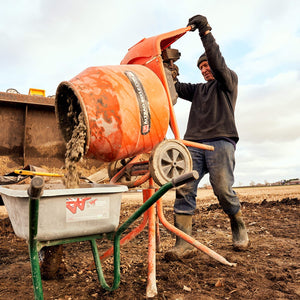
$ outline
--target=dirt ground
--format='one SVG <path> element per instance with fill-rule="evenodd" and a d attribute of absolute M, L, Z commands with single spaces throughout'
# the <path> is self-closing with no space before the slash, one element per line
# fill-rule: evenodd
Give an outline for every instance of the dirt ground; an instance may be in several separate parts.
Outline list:
<path fill-rule="evenodd" d="M 246 252 L 236 252 L 232 250 L 231 243 L 230 226 L 227 217 L 220 208 L 211 190 L 199 189 L 198 196 L 198 208 L 194 219 L 193 234 L 196 239 L 226 258 L 230 262 L 237 263 L 236 267 L 226 266 L 208 256 L 199 250 L 194 258 L 168 263 L 164 258 L 164 254 L 174 243 L 175 237 L 160 224 L 160 240 L 161 252 L 156 254 L 156 278 L 158 294 L 153 299 L 169 300 L 202 299 L 300 299 L 299 212 L 300 186 L 283 186 L 279 187 L 253 188 L 235 188 L 240 198 L 252 246 Z M 52 280 L 43 280 L 44 299 L 146 299 L 147 273 L 147 225 L 145 230 L 132 241 L 121 247 L 121 282 L 119 288 L 112 292 L 105 291 L 100 285 L 93 264 L 92 254 L 88 241 L 64 245 L 66 270 L 62 279 Z M 2 205 L 0 212 L 0 299 L 34 299 L 28 251 L 26 241 L 15 236 L 6 211 Z M 142 204 L 142 194 L 138 192 L 123 193 L 120 225 Z M 164 213 L 167 220 L 173 224 L 172 208 L 174 196 L 174 190 L 166 194 L 163 199 Z M 113 261 L 111 257 L 102 263 L 103 270 L 107 283 L 111 286 L 113 278 Z M 98 240 L 98 246 L 100 254 L 110 247 L 111 242 L 106 240 Z M 138 219 L 131 228 L 137 226 L 142 220 Z"/>

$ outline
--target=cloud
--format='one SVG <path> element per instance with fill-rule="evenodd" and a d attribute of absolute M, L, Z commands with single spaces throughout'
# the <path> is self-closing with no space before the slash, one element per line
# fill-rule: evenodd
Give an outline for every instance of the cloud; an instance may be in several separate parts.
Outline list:
<path fill-rule="evenodd" d="M 283 73 L 269 79 L 264 83 L 260 85 L 254 85 L 240 86 L 239 93 L 239 101 L 236 110 L 236 117 L 239 129 L 241 140 L 250 141 L 254 143 L 260 143 L 266 141 L 279 142 L 277 143 L 293 140 L 299 136 L 298 130 L 300 127 L 300 120 L 299 116 L 300 106 L 299 98 L 300 92 L 300 73 L 295 71 Z"/>
<path fill-rule="evenodd" d="M 300 146 L 300 138 L 292 141 L 277 143 L 268 141 L 257 144 L 249 142 L 242 142 L 238 144 L 236 155 L 236 168 L 235 172 L 236 184 L 238 186 L 240 182 L 245 185 L 250 183 L 250 181 L 254 181 L 256 183 L 264 183 L 264 181 L 273 182 L 279 181 L 283 179 L 299 178 L 300 164 L 298 150 Z"/>
<path fill-rule="evenodd" d="M 270 182 L 278 181 L 282 179 L 298 178 L 300 173 L 300 163 L 298 151 L 300 144 L 300 137 L 299 133 L 300 123 L 299 115 L 300 107 L 299 97 L 300 93 L 300 79 L 299 72 L 295 71 L 285 72 L 268 79 L 265 83 L 260 84 L 240 86 L 239 99 L 236 110 L 237 125 L 239 130 L 240 140 L 238 144 L 236 156 L 237 156 L 236 178 L 245 184 L 249 184 L 249 179 L 262 183 L 266 180 Z"/>

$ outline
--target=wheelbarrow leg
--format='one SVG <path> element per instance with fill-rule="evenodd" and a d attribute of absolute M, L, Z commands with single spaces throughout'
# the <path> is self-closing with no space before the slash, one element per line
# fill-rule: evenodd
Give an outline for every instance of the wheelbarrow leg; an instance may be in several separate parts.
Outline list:
<path fill-rule="evenodd" d="M 44 299 L 43 297 L 43 293 L 41 277 L 40 269 L 39 264 L 39 260 L 37 248 L 36 241 L 33 241 L 29 243 L 29 247 L 30 259 L 31 267 L 32 279 L 34 291 L 35 298 L 36 300 L 40 300 Z"/>
<path fill-rule="evenodd" d="M 38 227 L 39 198 L 41 194 L 43 188 L 44 182 L 41 177 L 34 177 L 31 182 L 30 187 L 28 191 L 29 199 L 29 245 L 28 243 L 32 276 L 35 299 L 40 300 L 44 299 L 43 297 L 43 293 L 41 277 L 37 247 L 37 239 L 36 239 Z"/>

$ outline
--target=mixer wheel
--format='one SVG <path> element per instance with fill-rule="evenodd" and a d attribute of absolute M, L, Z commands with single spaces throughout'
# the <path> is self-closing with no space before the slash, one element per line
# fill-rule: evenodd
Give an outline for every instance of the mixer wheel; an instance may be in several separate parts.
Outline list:
<path fill-rule="evenodd" d="M 176 140 L 165 140 L 158 144 L 152 151 L 150 155 L 149 166 L 151 176 L 158 185 L 163 185 L 168 182 L 173 178 L 186 173 L 191 172 L 193 167 L 192 160 L 190 153 L 186 146 L 180 142 Z"/>

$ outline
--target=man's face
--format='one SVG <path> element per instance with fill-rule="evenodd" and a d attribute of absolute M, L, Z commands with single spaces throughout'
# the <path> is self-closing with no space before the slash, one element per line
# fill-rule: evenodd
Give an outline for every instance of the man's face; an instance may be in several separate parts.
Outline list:
<path fill-rule="evenodd" d="M 207 61 L 204 61 L 200 63 L 199 68 L 203 76 L 206 81 L 214 80 L 215 79 L 212 73 L 209 65 Z"/>

